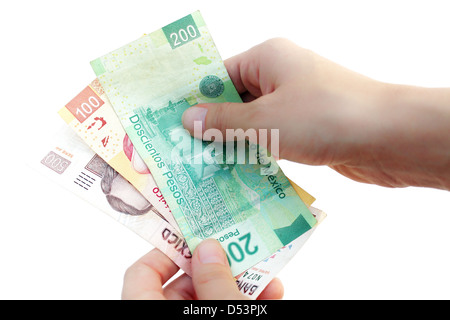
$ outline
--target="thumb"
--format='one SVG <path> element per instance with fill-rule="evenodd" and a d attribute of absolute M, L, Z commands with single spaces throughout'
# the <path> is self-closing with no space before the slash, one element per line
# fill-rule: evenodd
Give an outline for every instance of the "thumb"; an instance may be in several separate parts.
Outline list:
<path fill-rule="evenodd" d="M 182 117 L 183 126 L 196 138 L 210 140 L 202 135 L 207 129 L 216 129 L 220 131 L 223 137 L 226 137 L 226 129 L 241 129 L 246 130 L 249 128 L 259 129 L 256 123 L 255 112 L 259 109 L 257 106 L 257 100 L 247 103 L 233 103 L 229 102 L 219 103 L 199 104 L 189 108 L 185 111 Z M 214 134 L 215 138 L 217 139 L 216 135 Z"/>
<path fill-rule="evenodd" d="M 192 281 L 198 299 L 203 300 L 232 300 L 247 299 L 244 295 L 240 293 L 233 277 L 224 251 L 218 241 L 213 239 L 206 239 L 199 244 L 194 251 L 192 259 Z"/>

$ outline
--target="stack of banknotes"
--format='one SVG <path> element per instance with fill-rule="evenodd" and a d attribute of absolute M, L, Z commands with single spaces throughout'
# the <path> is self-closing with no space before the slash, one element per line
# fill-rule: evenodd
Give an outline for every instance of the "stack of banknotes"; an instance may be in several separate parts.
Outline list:
<path fill-rule="evenodd" d="M 97 77 L 58 112 L 66 124 L 35 163 L 37 169 L 123 224 L 163 252 L 183 270 L 190 275 L 191 253 L 204 238 L 215 238 L 220 242 L 227 254 L 231 269 L 241 292 L 254 299 L 299 250 L 325 216 L 324 212 L 311 206 L 315 198 L 287 178 L 268 152 L 249 142 L 244 143 L 249 155 L 244 163 L 226 161 L 209 143 L 192 138 L 182 126 L 181 117 L 185 110 L 195 104 L 209 102 L 242 102 L 230 79 L 201 14 L 197 11 L 90 62 Z"/>

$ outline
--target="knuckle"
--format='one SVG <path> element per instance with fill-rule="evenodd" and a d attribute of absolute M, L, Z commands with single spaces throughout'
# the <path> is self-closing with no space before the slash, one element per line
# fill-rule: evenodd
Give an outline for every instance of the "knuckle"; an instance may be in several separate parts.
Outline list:
<path fill-rule="evenodd" d="M 233 281 L 230 273 L 226 266 L 220 265 L 216 265 L 209 264 L 207 268 L 202 268 L 201 272 L 196 272 L 194 280 L 198 285 L 202 285 L 216 283 L 222 283 L 228 281 Z"/>
<path fill-rule="evenodd" d="M 139 266 L 135 264 L 129 266 L 126 270 L 124 274 L 124 281 L 126 281 L 131 278 L 134 277 L 135 274 L 138 273 Z"/>
<path fill-rule="evenodd" d="M 134 276 L 135 274 L 139 274 L 148 268 L 142 263 L 138 262 L 136 262 L 127 268 L 125 272 L 125 277 Z"/>
<path fill-rule="evenodd" d="M 231 126 L 229 113 L 231 112 L 231 103 L 229 102 L 219 104 L 215 105 L 214 109 L 213 116 L 210 128 L 214 128 L 224 133 L 228 128 L 232 128 Z"/>
<path fill-rule="evenodd" d="M 284 48 L 286 48 L 286 46 L 291 46 L 293 43 L 289 40 L 285 38 L 279 37 L 275 37 L 277 38 L 272 38 L 266 41 L 261 44 L 261 49 L 265 51 L 270 50 L 271 52 L 275 52 L 284 51 Z"/>
<path fill-rule="evenodd" d="M 246 115 L 246 119 L 250 127 L 257 129 L 263 129 L 265 125 L 275 116 L 270 113 L 272 108 L 267 104 L 267 99 L 259 98 L 258 100 L 247 104 L 245 110 Z"/>

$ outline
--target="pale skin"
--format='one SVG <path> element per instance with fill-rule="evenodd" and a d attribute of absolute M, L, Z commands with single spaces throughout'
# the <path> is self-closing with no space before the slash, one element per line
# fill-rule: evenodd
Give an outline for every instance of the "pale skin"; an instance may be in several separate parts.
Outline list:
<path fill-rule="evenodd" d="M 122 295 L 122 299 L 181 300 L 240 300 L 249 298 L 240 293 L 230 270 L 225 253 L 217 240 L 207 239 L 200 244 L 193 253 L 192 262 L 192 278 L 185 273 L 164 286 L 166 282 L 176 274 L 179 269 L 174 262 L 158 249 L 154 249 L 133 264 L 125 274 Z M 281 299 L 283 295 L 283 286 L 278 278 L 272 280 L 257 299 Z"/>
<path fill-rule="evenodd" d="M 388 187 L 418 186 L 450 190 L 450 88 L 427 88 L 386 83 L 374 80 L 349 70 L 285 39 L 272 39 L 225 61 L 225 65 L 236 88 L 243 98 L 244 103 L 202 104 L 189 108 L 183 116 L 183 125 L 194 136 L 194 121 L 201 121 L 204 129 L 219 129 L 226 137 L 226 129 L 279 129 L 279 158 L 312 165 L 326 165 L 353 180 Z M 217 242 L 208 239 L 206 247 L 199 246 L 194 252 L 192 260 L 193 277 L 181 276 L 162 290 L 163 281 L 173 274 L 168 258 L 160 254 L 139 273 L 132 266 L 124 279 L 123 298 L 175 298 L 238 299 L 245 298 L 237 289 L 226 262 L 225 254 Z M 282 297 L 283 287 L 276 278 L 259 298 L 277 299 Z M 198 257 L 208 245 L 208 256 L 223 255 L 212 263 L 202 263 Z M 146 256 L 136 263 L 149 261 Z"/>

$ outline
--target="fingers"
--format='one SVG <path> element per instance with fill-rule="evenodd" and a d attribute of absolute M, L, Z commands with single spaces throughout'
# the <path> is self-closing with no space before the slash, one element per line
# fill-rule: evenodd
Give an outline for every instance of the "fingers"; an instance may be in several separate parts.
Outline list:
<path fill-rule="evenodd" d="M 182 117 L 183 126 L 189 131 L 191 135 L 199 139 L 208 140 L 204 135 L 207 130 L 209 135 L 216 136 L 215 130 L 219 132 L 225 141 L 227 136 L 227 129 L 234 129 L 234 131 L 241 129 L 245 131 L 249 129 L 259 130 L 260 129 L 267 129 L 272 128 L 276 109 L 271 107 L 275 104 L 276 97 L 270 94 L 246 103 L 233 103 L 229 102 L 201 104 L 188 108 L 184 113 Z"/>
<path fill-rule="evenodd" d="M 291 63 L 287 62 L 288 55 L 300 48 L 287 39 L 275 38 L 266 41 L 244 52 L 224 61 L 225 66 L 231 79 L 239 94 L 248 92 L 253 96 L 257 98 L 261 96 L 266 95 L 274 91 L 283 81 L 285 75 L 295 68 Z"/>
<path fill-rule="evenodd" d="M 287 39 L 275 38 L 266 41 L 244 52 L 224 61 L 225 66 L 231 79 L 239 94 L 247 92 L 252 96 L 256 98 L 271 93 L 279 87 L 286 75 L 291 73 L 292 69 L 296 69 L 291 57 L 297 55 L 298 51 L 303 51 L 296 45 Z"/>
<path fill-rule="evenodd" d="M 226 60 L 224 63 L 230 77 L 235 87 L 239 94 L 247 92 L 256 97 L 260 97 L 262 94 L 260 86 L 260 76 L 259 68 L 260 70 L 259 56 L 255 53 L 255 49 L 249 49 L 251 50 L 242 53 Z"/>
<path fill-rule="evenodd" d="M 221 103 L 197 105 L 186 110 L 183 115 L 182 120 L 184 127 L 190 132 L 189 133 L 200 140 L 207 129 L 211 135 L 214 131 L 210 129 L 217 129 L 225 138 L 226 134 L 226 129 L 246 129 L 251 123 L 251 115 L 253 108 L 251 103 L 230 103 Z"/>
<path fill-rule="evenodd" d="M 237 55 L 228 59 L 224 61 L 224 64 L 231 79 L 235 87 L 239 94 L 242 94 L 248 90 L 245 86 L 242 80 L 240 70 L 241 70 L 240 65 L 241 60 L 245 53 L 244 53 Z"/>
<path fill-rule="evenodd" d="M 284 288 L 281 282 L 278 278 L 274 278 L 261 293 L 258 297 L 257 300 L 267 300 L 282 299 L 282 298 L 284 294 Z"/>
<path fill-rule="evenodd" d="M 178 271 L 179 267 L 163 253 L 159 249 L 154 249 L 141 258 L 131 266 L 127 270 L 124 277 L 124 283 L 122 293 L 122 299 L 165 299 L 162 288 L 163 284 L 167 281 Z"/>
<path fill-rule="evenodd" d="M 164 294 L 167 299 L 172 300 L 197 300 L 198 298 L 193 287 L 192 278 L 186 274 L 184 274 L 179 277 L 167 285 L 164 289 Z M 261 293 L 256 300 L 271 300 L 282 299 L 284 292 L 284 288 L 281 282 L 278 278 L 274 278 L 266 287 Z"/>
<path fill-rule="evenodd" d="M 231 272 L 226 255 L 219 242 L 213 239 L 207 239 L 198 245 L 193 254 L 192 261 L 192 280 L 198 299 L 223 300 L 233 300 L 248 299 L 240 293 Z"/>
<path fill-rule="evenodd" d="M 166 286 L 164 288 L 164 295 L 167 299 L 172 300 L 198 300 L 193 286 L 191 277 L 184 273 L 179 277 L 171 282 Z"/>
<path fill-rule="evenodd" d="M 280 39 L 273 39 L 250 49 L 225 61 L 225 65 L 232 81 L 238 92 L 246 103 L 220 103 L 200 104 L 190 108 L 183 113 L 182 121 L 185 128 L 196 138 L 206 140 L 201 134 L 210 129 L 217 129 L 222 133 L 222 137 L 226 137 L 226 129 L 241 129 L 245 131 L 250 128 L 257 129 L 269 129 L 270 125 L 279 114 L 273 114 L 273 106 L 281 102 L 274 95 L 276 89 L 280 87 L 286 70 L 280 67 L 284 63 L 284 59 L 279 59 L 286 51 L 279 47 L 287 47 L 286 40 Z"/>
<path fill-rule="evenodd" d="M 212 239 L 207 239 L 197 247 L 192 258 L 192 279 L 185 273 L 163 288 L 163 286 L 179 269 L 167 256 L 157 249 L 152 250 L 129 267 L 125 274 L 122 295 L 122 299 L 137 300 L 149 299 L 153 300 L 160 299 L 205 299 L 212 300 L 225 299 L 232 300 L 249 299 L 240 293 L 228 264 L 226 255 L 219 243 Z M 284 291 L 280 280 L 274 278 L 257 299 L 281 299 Z"/>

